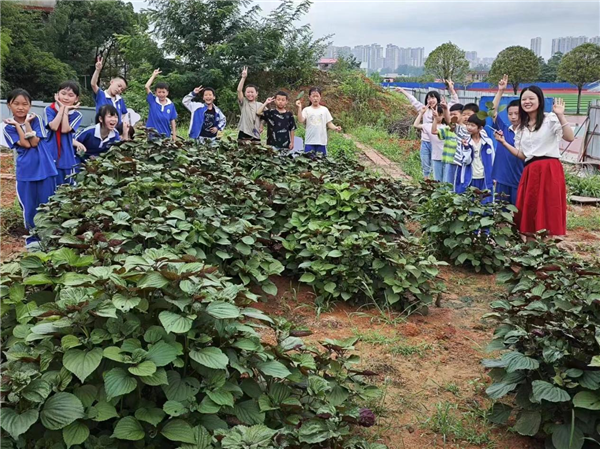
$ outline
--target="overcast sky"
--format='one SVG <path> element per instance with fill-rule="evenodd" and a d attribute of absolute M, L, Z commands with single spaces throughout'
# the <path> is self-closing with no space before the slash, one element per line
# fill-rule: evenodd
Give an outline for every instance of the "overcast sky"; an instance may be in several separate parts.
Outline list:
<path fill-rule="evenodd" d="M 384 47 L 389 43 L 404 47 L 425 47 L 425 55 L 442 43 L 450 40 L 466 51 L 477 51 L 480 58 L 494 56 L 503 49 L 512 45 L 521 45 L 529 48 L 531 38 L 542 37 L 542 55 L 546 60 L 550 56 L 552 39 L 556 37 L 573 36 L 600 36 L 600 0 L 574 1 L 495 1 L 489 0 L 461 1 L 367 1 L 315 0 L 304 22 L 310 24 L 316 36 L 332 35 L 333 45 L 344 46 L 378 43 Z M 257 1 L 266 13 L 277 6 L 279 1 Z M 132 1 L 138 10 L 147 6 L 147 1 Z"/>

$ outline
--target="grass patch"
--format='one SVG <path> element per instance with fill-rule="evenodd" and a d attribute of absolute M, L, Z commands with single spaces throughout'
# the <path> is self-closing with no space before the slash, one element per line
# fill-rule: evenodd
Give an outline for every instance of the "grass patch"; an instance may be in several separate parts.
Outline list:
<path fill-rule="evenodd" d="M 17 233 L 21 235 L 27 233 L 23 225 L 23 214 L 21 209 L 15 200 L 15 204 L 9 207 L 0 208 L 0 236 L 4 237 L 10 235 Z"/>
<path fill-rule="evenodd" d="M 433 349 L 433 345 L 424 342 L 415 344 L 408 343 L 405 338 L 397 334 L 385 335 L 378 331 L 360 331 L 354 328 L 353 332 L 355 336 L 359 337 L 360 341 L 364 343 L 376 346 L 382 346 L 386 353 L 394 355 L 408 356 L 417 355 L 422 358 L 427 351 Z"/>
<path fill-rule="evenodd" d="M 488 418 L 488 412 L 479 408 L 471 408 L 464 410 L 460 410 L 458 405 L 446 401 L 436 403 L 434 413 L 423 422 L 424 426 L 441 435 L 445 444 L 461 441 L 476 445 L 484 445 L 483 447 L 491 448 L 495 447 L 492 437 L 492 431 L 493 427 Z"/>
<path fill-rule="evenodd" d="M 600 175 L 580 176 L 569 173 L 565 173 L 565 177 L 569 195 L 586 196 L 591 197 L 600 198 Z"/>
<path fill-rule="evenodd" d="M 583 229 L 587 231 L 600 231 L 600 208 L 596 207 L 586 206 L 580 211 L 572 209 L 568 209 L 567 214 L 567 230 Z"/>
<path fill-rule="evenodd" d="M 361 126 L 351 131 L 354 138 L 361 143 L 370 146 L 388 158 L 392 161 L 396 162 L 405 173 L 412 177 L 415 181 L 419 181 L 423 179 L 419 152 L 420 144 L 420 140 L 402 140 L 390 134 L 385 130 L 380 128 L 365 126 Z"/>
<path fill-rule="evenodd" d="M 341 134 L 335 131 L 328 131 L 328 142 L 327 149 L 328 157 L 335 159 L 345 157 L 353 160 L 357 158 L 358 149 L 352 140 L 347 139 Z M 305 138 L 305 127 L 298 122 L 297 124 L 298 128 L 295 134 L 298 137 Z"/>

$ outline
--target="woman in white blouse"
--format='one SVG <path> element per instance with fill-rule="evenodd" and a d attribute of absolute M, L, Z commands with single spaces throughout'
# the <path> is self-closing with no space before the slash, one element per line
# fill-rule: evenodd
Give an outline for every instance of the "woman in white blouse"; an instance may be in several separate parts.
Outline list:
<path fill-rule="evenodd" d="M 555 99 L 552 113 L 544 113 L 544 96 L 542 90 L 535 85 L 522 90 L 520 100 L 520 125 L 515 133 L 515 146 L 507 144 L 501 132 L 495 132 L 496 139 L 501 143 L 515 156 L 525 160 L 525 166 L 518 190 L 516 206 L 518 210 L 515 221 L 520 232 L 525 235 L 531 235 L 541 230 L 546 230 L 549 236 L 562 236 L 566 234 L 566 186 L 563 168 L 560 159 L 559 142 L 563 139 L 570 142 L 574 140 L 574 134 L 564 115 L 565 108 L 563 99 Z"/>

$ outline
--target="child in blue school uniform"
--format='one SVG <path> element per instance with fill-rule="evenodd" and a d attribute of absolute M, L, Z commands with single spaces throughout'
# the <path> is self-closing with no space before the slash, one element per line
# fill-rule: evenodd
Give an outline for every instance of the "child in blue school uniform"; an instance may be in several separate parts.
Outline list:
<path fill-rule="evenodd" d="M 46 133 L 40 117 L 35 114 L 29 113 L 32 99 L 28 92 L 22 89 L 15 89 L 8 94 L 7 104 L 14 117 L 4 120 L 3 136 L 9 148 L 16 150 L 17 154 L 16 165 L 16 185 L 17 195 L 23 211 L 25 227 L 30 231 L 34 228 L 34 219 L 39 205 L 46 203 L 55 190 L 57 171 L 56 166 L 45 139 Z M 37 237 L 29 235 L 26 240 L 27 247 L 31 248 L 37 241 Z"/>
<path fill-rule="evenodd" d="M 156 84 L 155 95 L 151 91 L 151 86 L 157 76 L 161 73 L 160 69 L 156 69 L 145 85 L 147 96 L 147 100 L 149 107 L 149 115 L 145 127 L 154 129 L 158 132 L 158 136 L 154 132 L 149 136 L 152 138 L 162 136 L 170 137 L 172 140 L 176 140 L 176 120 L 178 116 L 175 106 L 168 97 L 169 93 L 169 87 L 167 83 L 161 82 Z"/>
<path fill-rule="evenodd" d="M 118 122 L 118 113 L 115 107 L 111 105 L 103 105 L 100 109 L 96 116 L 96 124 L 86 128 L 79 132 L 75 138 L 76 144 L 79 148 L 78 155 L 79 162 L 83 163 L 89 159 L 98 157 L 99 155 L 108 151 L 110 147 L 121 139 L 116 129 Z"/>
<path fill-rule="evenodd" d="M 123 140 L 129 140 L 129 128 L 128 111 L 124 100 L 121 96 L 127 88 L 127 81 L 122 76 L 117 76 L 111 79 L 109 86 L 106 90 L 101 90 L 99 86 L 99 81 L 100 73 L 103 67 L 103 62 L 102 58 L 98 58 L 95 65 L 95 69 L 90 82 L 93 93 L 93 97 L 96 107 L 96 113 L 105 104 L 113 105 L 117 109 L 119 119 L 117 129 Z"/>
<path fill-rule="evenodd" d="M 64 184 L 73 184 L 72 176 L 75 174 L 75 170 L 77 163 L 75 151 L 73 142 L 75 134 L 81 123 L 82 119 L 82 114 L 76 110 L 79 106 L 79 87 L 77 83 L 73 81 L 66 81 L 61 84 L 55 97 L 55 102 L 45 108 L 43 119 L 47 134 L 47 142 L 56 163 L 58 173 L 57 178 L 57 186 Z"/>
<path fill-rule="evenodd" d="M 495 188 L 495 194 L 496 198 L 506 201 L 513 205 L 516 205 L 518 189 L 524 168 L 524 162 L 521 158 L 515 157 L 500 141 L 497 144 L 492 176 L 496 183 Z M 515 135 L 520 123 L 519 112 L 520 100 L 513 100 L 508 104 L 507 111 L 509 124 L 505 123 L 500 116 L 496 113 L 493 119 L 496 130 L 501 131 L 507 144 L 515 147 Z M 498 84 L 498 91 L 494 99 L 493 104 L 494 110 L 497 111 L 503 94 L 507 87 L 509 77 L 505 74 Z"/>
<path fill-rule="evenodd" d="M 183 104 L 191 113 L 191 118 L 189 132 L 189 137 L 200 142 L 214 142 L 217 138 L 218 132 L 223 130 L 226 125 L 226 117 L 222 112 L 214 103 L 216 97 L 214 89 L 208 87 L 204 88 L 199 86 L 183 98 Z M 202 98 L 203 102 L 193 101 L 200 93 L 202 91 Z"/>
<path fill-rule="evenodd" d="M 471 115 L 466 124 L 466 129 L 470 136 L 462 142 L 462 156 L 461 165 L 458 167 L 456 175 L 455 188 L 456 193 L 464 193 L 468 187 L 474 187 L 483 190 L 493 191 L 493 183 L 492 172 L 495 152 L 493 142 L 482 129 L 485 127 L 485 120 L 480 119 L 477 115 Z M 492 201 L 492 193 L 487 197 L 482 199 L 482 203 L 488 203 Z"/>

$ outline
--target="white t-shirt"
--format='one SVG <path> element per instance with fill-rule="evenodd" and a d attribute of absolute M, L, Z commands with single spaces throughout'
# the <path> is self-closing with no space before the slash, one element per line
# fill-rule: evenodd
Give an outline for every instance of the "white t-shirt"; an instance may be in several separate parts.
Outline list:
<path fill-rule="evenodd" d="M 422 126 L 422 131 L 428 138 L 423 140 L 431 142 L 432 150 L 432 160 L 438 161 L 442 160 L 443 149 L 444 145 L 444 140 L 439 139 L 438 134 L 432 134 L 433 123 L 424 123 Z M 439 130 L 445 128 L 447 126 L 439 124 L 437 128 L 439 132 Z"/>
<path fill-rule="evenodd" d="M 327 131 L 327 123 L 333 121 L 333 117 L 327 107 L 323 106 L 314 107 L 310 106 L 302 109 L 302 117 L 306 122 L 305 144 L 308 145 L 327 145 L 328 140 Z"/>
<path fill-rule="evenodd" d="M 515 137 L 515 147 L 523 152 L 526 161 L 536 157 L 546 156 L 547 157 L 560 158 L 560 152 L 559 145 L 563 135 L 563 129 L 557 116 L 553 113 L 546 113 L 540 129 L 536 131 L 531 131 L 526 127 L 523 129 L 519 127 L 516 132 Z"/>
<path fill-rule="evenodd" d="M 483 141 L 480 139 L 478 143 L 471 141 L 471 144 L 473 148 L 473 158 L 471 166 L 472 166 L 472 179 L 484 179 L 485 175 L 484 167 L 481 156 L 481 150 Z"/>

